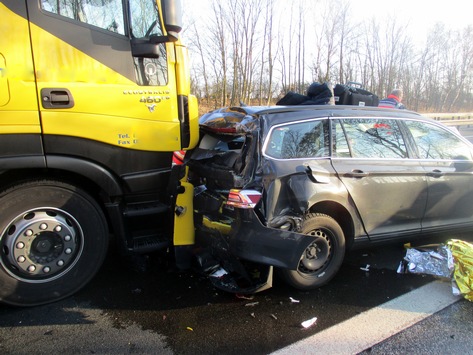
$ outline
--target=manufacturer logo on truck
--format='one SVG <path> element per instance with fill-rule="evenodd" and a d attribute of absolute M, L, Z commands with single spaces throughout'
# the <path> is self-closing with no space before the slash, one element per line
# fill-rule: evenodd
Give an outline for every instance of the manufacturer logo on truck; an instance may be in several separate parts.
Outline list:
<path fill-rule="evenodd" d="M 126 90 L 122 93 L 125 95 L 133 95 L 140 96 L 140 102 L 144 103 L 150 112 L 152 113 L 155 111 L 156 105 L 165 100 L 169 100 L 171 99 L 169 95 L 170 94 L 170 90 Z"/>

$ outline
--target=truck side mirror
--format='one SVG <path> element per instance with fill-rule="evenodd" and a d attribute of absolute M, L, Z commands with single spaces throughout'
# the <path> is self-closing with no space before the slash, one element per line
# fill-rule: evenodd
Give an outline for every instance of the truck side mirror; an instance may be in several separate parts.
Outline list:
<path fill-rule="evenodd" d="M 161 0 L 162 2 L 164 26 L 170 41 L 177 41 L 178 37 L 178 33 L 182 30 L 182 15 L 181 0 Z"/>

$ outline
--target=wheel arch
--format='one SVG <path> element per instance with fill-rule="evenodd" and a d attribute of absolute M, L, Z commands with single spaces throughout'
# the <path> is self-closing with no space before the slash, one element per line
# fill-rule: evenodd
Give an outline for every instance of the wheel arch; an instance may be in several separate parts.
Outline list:
<path fill-rule="evenodd" d="M 353 245 L 355 233 L 355 227 L 353 218 L 349 211 L 342 205 L 336 202 L 332 201 L 325 201 L 314 204 L 309 210 L 310 213 L 320 213 L 325 214 L 331 217 L 339 224 L 343 231 L 345 238 L 346 245 L 346 249 L 349 249 Z"/>
<path fill-rule="evenodd" d="M 109 225 L 109 229 L 114 229 L 111 219 L 115 219 L 110 214 L 108 206 L 115 204 L 114 197 L 122 196 L 124 192 L 117 178 L 111 173 L 102 167 L 94 163 L 71 157 L 51 157 L 48 160 L 48 167 L 37 165 L 30 166 L 24 165 L 3 166 L 3 171 L 0 171 L 0 191 L 4 191 L 11 187 L 25 182 L 37 180 L 47 180 L 58 181 L 76 186 L 82 189 L 91 195 L 99 204 L 105 215 Z"/>
<path fill-rule="evenodd" d="M 0 172 L 0 185 L 2 190 L 21 181 L 41 179 L 53 179 L 76 184 L 91 193 L 95 194 L 97 198 L 100 196 L 103 202 L 107 202 L 107 197 L 120 196 L 124 193 L 123 189 L 119 182 L 119 179 L 110 172 L 101 166 L 92 162 L 81 159 L 70 157 L 53 156 L 47 158 L 47 164 L 23 164 L 19 165 L 16 163 L 9 164 L 10 160 L 1 159 L 2 165 L 2 169 Z"/>
<path fill-rule="evenodd" d="M 71 157 L 57 156 L 47 156 L 46 161 L 48 169 L 52 169 L 57 172 L 63 172 L 63 174 L 70 176 L 75 176 L 92 184 L 99 187 L 107 196 L 119 196 L 123 194 L 123 190 L 118 178 L 105 168 L 95 163 L 85 160 Z"/>

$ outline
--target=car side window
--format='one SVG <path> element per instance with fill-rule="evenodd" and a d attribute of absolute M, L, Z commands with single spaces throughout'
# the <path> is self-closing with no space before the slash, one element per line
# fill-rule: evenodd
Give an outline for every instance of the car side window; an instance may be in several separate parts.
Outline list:
<path fill-rule="evenodd" d="M 335 120 L 333 123 L 333 132 L 334 140 L 332 154 L 335 157 L 351 157 L 350 148 L 342 125 L 340 120 Z"/>
<path fill-rule="evenodd" d="M 348 156 L 348 149 L 351 157 L 356 158 L 374 158 L 378 159 L 389 158 L 407 158 L 407 149 L 397 121 L 388 119 L 372 119 L 358 118 L 356 119 L 344 119 L 335 123 L 335 137 L 336 147 L 333 149 L 337 156 Z"/>
<path fill-rule="evenodd" d="M 455 135 L 447 128 L 440 127 L 433 124 L 417 121 L 407 121 L 405 122 L 411 133 L 417 146 L 419 158 L 424 159 L 449 160 L 473 160 L 472 153 L 470 147 Z"/>
<path fill-rule="evenodd" d="M 299 122 L 291 124 L 287 124 L 274 127 L 270 133 L 266 147 L 265 153 L 269 156 L 279 159 L 308 158 L 313 157 L 323 157 L 329 155 L 329 144 L 328 137 L 327 120 L 313 120 L 309 121 Z"/>

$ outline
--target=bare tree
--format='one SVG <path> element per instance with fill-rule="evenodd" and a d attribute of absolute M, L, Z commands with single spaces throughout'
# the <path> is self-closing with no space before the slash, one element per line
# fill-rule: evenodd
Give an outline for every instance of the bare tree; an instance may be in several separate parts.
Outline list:
<path fill-rule="evenodd" d="M 312 81 L 339 83 L 354 81 L 363 83 L 367 89 L 382 97 L 395 87 L 401 87 L 405 93 L 405 102 L 409 108 L 422 111 L 473 110 L 473 29 L 469 26 L 460 31 L 452 31 L 440 23 L 432 28 L 424 44 L 414 46 L 411 38 L 405 30 L 409 25 L 393 15 L 386 19 L 374 18 L 365 21 L 355 18 L 349 0 L 295 0 L 290 3 L 280 0 L 200 0 L 209 5 L 211 10 L 205 18 L 196 19 L 196 24 L 186 31 L 191 37 L 190 46 L 193 60 L 192 79 L 193 89 L 200 94 L 203 103 L 212 103 L 216 106 L 237 105 L 241 101 L 271 104 L 276 91 L 283 94 L 291 90 L 303 93 Z"/>

